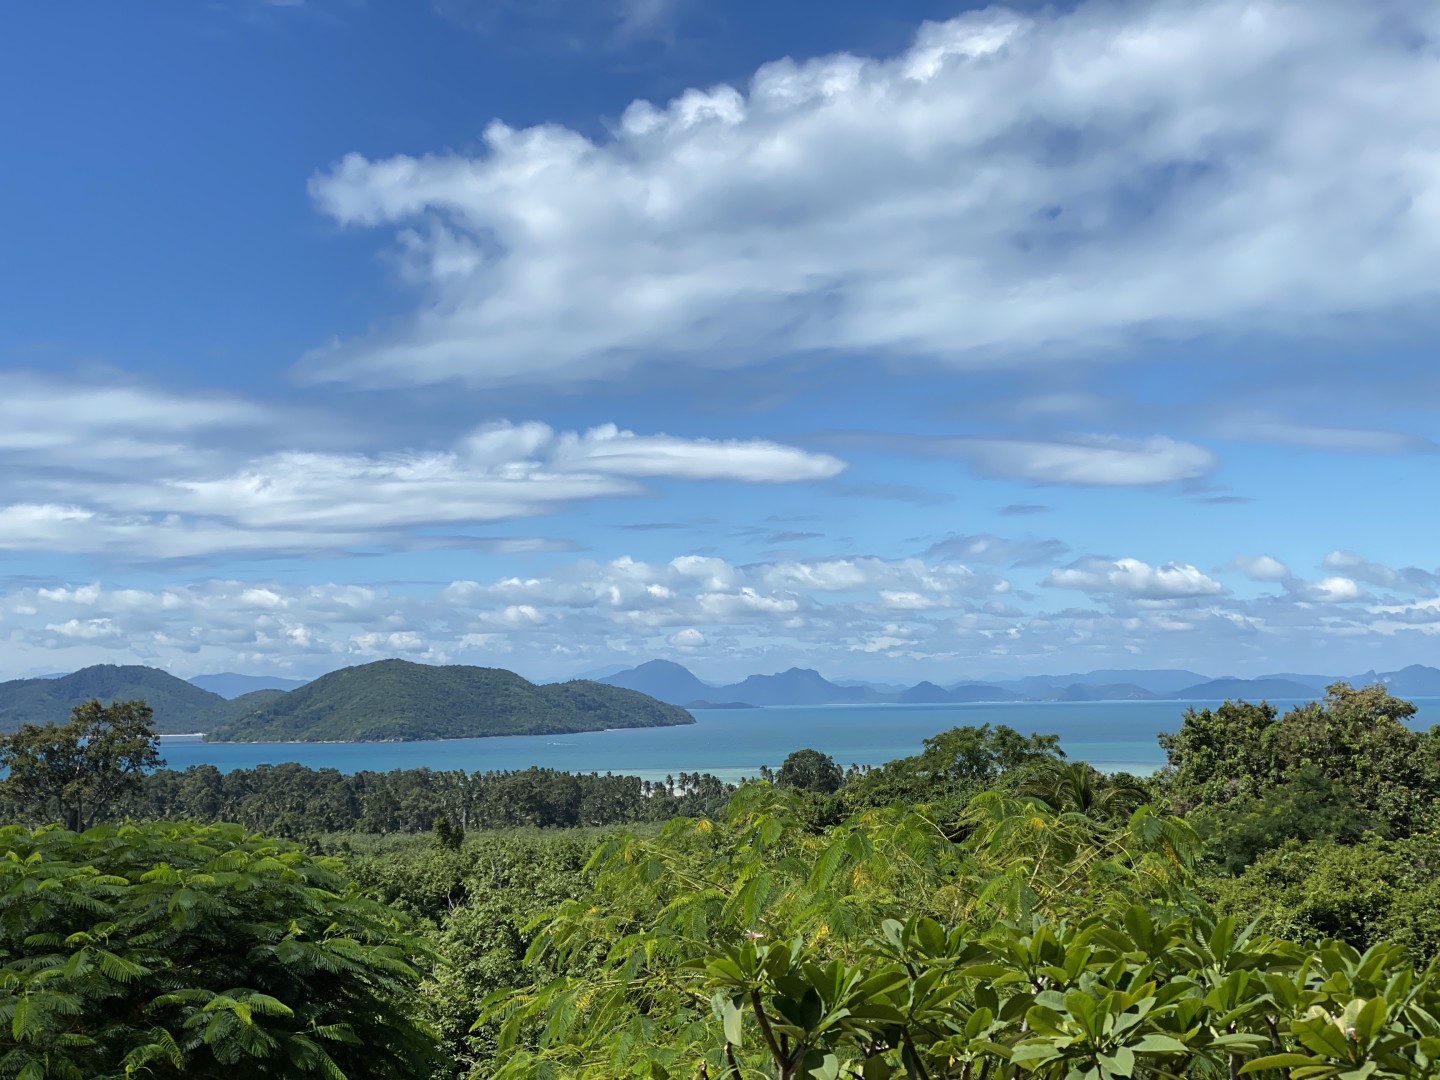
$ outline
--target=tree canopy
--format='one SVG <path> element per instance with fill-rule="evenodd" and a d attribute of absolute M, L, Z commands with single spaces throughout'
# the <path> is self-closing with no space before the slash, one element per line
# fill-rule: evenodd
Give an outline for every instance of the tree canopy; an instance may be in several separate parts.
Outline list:
<path fill-rule="evenodd" d="M 1281 716 L 1267 703 L 1228 702 L 1215 709 L 1188 709 L 1178 733 L 1159 736 L 1169 762 L 1168 790 L 1177 811 L 1229 809 L 1239 802 L 1308 800 L 1311 814 L 1322 811 L 1321 787 L 1328 787 L 1330 804 L 1339 806 L 1348 820 L 1361 820 L 1385 835 L 1406 837 L 1431 821 L 1440 791 L 1440 728 L 1418 733 L 1402 723 L 1417 711 L 1412 703 L 1393 697 L 1381 684 L 1355 689 L 1344 682 L 1328 687 L 1324 701 L 1296 706 Z M 1297 784 L 1309 789 L 1275 796 L 1276 790 Z M 1280 832 L 1270 846 L 1286 837 Z"/>
<path fill-rule="evenodd" d="M 139 788 L 144 774 L 162 764 L 151 708 L 142 701 L 121 701 L 106 705 L 93 698 L 74 707 L 71 720 L 66 724 L 24 725 L 0 738 L 0 767 L 8 771 L 0 787 L 0 802 L 9 803 L 15 816 L 34 822 L 55 821 L 80 830 L 105 813 L 118 798 Z"/>
<path fill-rule="evenodd" d="M 106 1080 L 137 1075 L 258 1080 L 280 1076 L 355 1080 L 414 1077 L 434 1055 L 434 1039 L 405 1006 L 429 957 L 424 945 L 404 931 L 393 910 L 361 896 L 333 860 L 312 858 L 290 844 L 249 835 L 236 826 L 153 825 L 95 828 L 79 834 L 50 826 L 31 831 L 14 825 L 0 831 L 0 1076 L 30 1080 Z"/>

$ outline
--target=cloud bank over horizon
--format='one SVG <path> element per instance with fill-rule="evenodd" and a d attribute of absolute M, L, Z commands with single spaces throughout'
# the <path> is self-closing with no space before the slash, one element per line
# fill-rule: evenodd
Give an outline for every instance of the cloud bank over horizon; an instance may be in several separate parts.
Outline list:
<path fill-rule="evenodd" d="M 1050 570 L 1034 591 L 1018 575 L 940 558 L 837 557 L 738 564 L 714 556 L 686 555 L 661 563 L 622 557 L 605 561 L 572 558 L 545 575 L 378 585 L 211 579 L 151 588 L 119 587 L 96 581 L 77 586 L 13 588 L 0 594 L 0 621 L 12 627 L 7 647 L 25 675 L 101 662 L 145 662 L 190 676 L 224 667 L 307 676 L 392 655 L 422 662 L 510 666 L 536 679 L 562 679 L 607 664 L 670 658 L 720 682 L 798 664 L 849 677 L 957 681 L 997 672 L 1015 676 L 1108 666 L 1216 668 L 1194 657 L 1192 635 L 1226 639 L 1249 675 L 1284 667 L 1343 672 L 1385 666 L 1397 636 L 1433 640 L 1440 635 L 1440 571 L 1384 567 L 1347 552 L 1330 552 L 1316 566 L 1315 579 L 1267 577 L 1265 590 L 1243 586 L 1269 557 L 1242 559 L 1208 574 L 1191 564 L 1086 555 Z M 959 537 L 982 557 L 1013 540 Z M 1045 593 L 1082 593 L 1081 606 L 1053 606 Z M 1325 572 L 1341 563 L 1379 585 L 1367 588 L 1354 578 Z"/>

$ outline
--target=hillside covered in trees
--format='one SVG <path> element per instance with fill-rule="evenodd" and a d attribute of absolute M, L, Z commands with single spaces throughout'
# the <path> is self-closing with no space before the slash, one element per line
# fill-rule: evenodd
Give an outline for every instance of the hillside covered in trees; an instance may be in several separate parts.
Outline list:
<path fill-rule="evenodd" d="M 60 677 L 16 680 L 0 683 L 0 731 L 12 730 L 22 724 L 66 723 L 74 704 L 93 698 L 107 704 L 115 701 L 144 700 L 153 711 L 156 730 L 163 734 L 207 731 L 224 716 L 227 703 L 223 698 L 158 669 L 134 665 L 97 665 Z"/>
<path fill-rule="evenodd" d="M 23 724 L 65 724 L 75 703 L 93 698 L 105 704 L 142 699 L 151 710 L 158 733 L 201 733 L 220 741 L 383 741 L 481 737 L 490 735 L 555 734 L 618 728 L 693 724 L 689 712 L 634 691 L 584 680 L 538 686 L 507 670 L 458 665 L 440 666 L 388 660 L 341 669 L 293 690 L 261 689 L 228 699 L 151 667 L 98 665 L 55 679 L 27 679 L 0 683 L 0 731 L 13 730 Z"/>
<path fill-rule="evenodd" d="M 539 686 L 507 670 L 459 665 L 429 666 L 398 660 L 387 660 L 334 671 L 290 692 L 256 691 L 226 704 L 236 715 L 208 734 L 216 741 L 372 741 L 461 738 L 491 735 L 559 734 L 623 727 L 651 727 L 694 723 L 689 712 L 633 691 L 584 680 Z"/>
<path fill-rule="evenodd" d="M 1323 700 L 1284 712 L 1245 701 L 1188 711 L 1163 744 L 1170 765 L 1155 777 L 1107 776 L 1063 756 L 1054 737 L 987 727 L 957 727 L 928 739 L 919 753 L 870 770 L 846 769 L 816 750 L 797 750 L 774 772 L 736 788 L 689 774 L 662 783 L 548 772 L 343 774 L 285 766 L 232 772 L 150 769 L 141 705 L 84 707 L 68 734 L 35 729 L 0 740 L 0 806 L 11 820 L 0 865 L 0 1077 L 305 1076 L 455 1080 L 471 1077 L 980 1080 L 1432 1079 L 1440 1070 L 1440 736 L 1405 726 L 1414 708 L 1382 688 L 1333 685 Z M 99 778 L 117 759 L 105 746 L 125 746 L 135 767 L 88 793 L 96 826 L 80 834 L 49 826 L 57 751 Z"/>

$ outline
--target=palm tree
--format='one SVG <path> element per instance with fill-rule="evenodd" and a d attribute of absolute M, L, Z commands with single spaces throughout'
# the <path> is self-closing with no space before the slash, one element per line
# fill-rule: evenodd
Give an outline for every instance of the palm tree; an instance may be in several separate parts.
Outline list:
<path fill-rule="evenodd" d="M 1034 768 L 1030 779 L 1021 785 L 1017 793 L 1020 797 L 1038 800 L 1058 814 L 1080 814 L 1098 821 L 1110 821 L 1127 818 L 1140 806 L 1149 801 L 1148 793 L 1131 779 L 1111 780 L 1085 762 L 1063 762 L 1055 760 L 1042 762 Z"/>

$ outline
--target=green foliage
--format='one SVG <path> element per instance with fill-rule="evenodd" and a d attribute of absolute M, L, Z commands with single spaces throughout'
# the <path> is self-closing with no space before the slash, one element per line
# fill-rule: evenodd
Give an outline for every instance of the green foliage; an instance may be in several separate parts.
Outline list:
<path fill-rule="evenodd" d="M 831 757 L 813 749 L 802 749 L 793 752 L 786 757 L 776 777 L 778 786 L 828 794 L 837 791 L 845 780 L 844 772 Z"/>
<path fill-rule="evenodd" d="M 251 829 L 293 837 L 356 830 L 369 833 L 428 832 L 441 815 L 462 830 L 528 826 L 565 828 L 668 820 L 673 816 L 711 813 L 721 808 L 735 788 L 712 776 L 683 773 L 667 787 L 631 776 L 566 773 L 545 769 L 482 773 L 420 769 L 344 774 L 332 768 L 315 770 L 293 763 L 222 772 L 210 765 L 193 766 L 183 771 L 157 770 L 118 810 L 133 818 L 239 822 Z"/>
<path fill-rule="evenodd" d="M 507 670 L 458 665 L 434 666 L 387 660 L 335 671 L 283 695 L 267 695 L 211 733 L 210 738 L 226 741 L 370 741 L 463 738 L 493 735 L 557 734 L 625 727 L 665 726 L 695 723 L 690 713 L 631 690 L 585 681 L 538 686 Z"/>
<path fill-rule="evenodd" d="M 1402 723 L 1415 712 L 1415 705 L 1393 697 L 1380 685 L 1356 689 L 1339 682 L 1328 688 L 1325 701 L 1295 707 L 1279 718 L 1271 705 L 1228 701 L 1217 709 L 1187 710 L 1180 732 L 1159 737 L 1170 763 L 1170 793 L 1175 807 L 1183 812 L 1207 808 L 1223 814 L 1235 799 L 1253 819 L 1220 854 L 1227 861 L 1304 834 L 1306 814 L 1319 813 L 1332 819 L 1346 815 L 1389 836 L 1406 836 L 1426 826 L 1440 794 L 1440 728 L 1420 734 Z M 1342 828 L 1332 820 L 1326 827 L 1340 835 Z M 1285 794 L 1275 794 L 1281 785 L 1292 785 Z"/>
<path fill-rule="evenodd" d="M 654 838 L 614 837 L 596 850 L 585 892 L 540 921 L 526 960 L 542 978 L 489 996 L 479 1029 L 500 1025 L 493 1055 L 478 1061 L 475 1076 L 811 1078 L 822 1080 L 893 1078 L 1116 1080 L 1250 1075 L 1264 1080 L 1433 1078 L 1440 1069 L 1440 968 L 1417 973 L 1396 944 L 1294 943 L 1215 917 L 1190 886 L 1189 868 L 1199 844 L 1183 823 L 1143 807 L 1122 821 L 992 792 L 976 797 L 952 840 L 916 812 L 872 811 L 816 836 L 795 818 L 793 799 L 763 784 L 740 790 L 724 821 L 676 821 Z"/>
<path fill-rule="evenodd" d="M 0 804 L 7 805 L 12 815 L 33 822 L 57 821 L 79 830 L 107 812 L 119 797 L 140 787 L 144 773 L 162 764 L 150 709 L 143 701 L 122 701 L 107 706 L 93 699 L 74 707 L 71 720 L 67 724 L 25 725 L 0 738 L 0 768 L 8 773 L 0 785 Z"/>
<path fill-rule="evenodd" d="M 25 723 L 37 725 L 67 723 L 74 703 L 96 698 L 104 704 L 142 699 L 153 709 L 156 730 L 162 733 L 190 733 L 209 730 L 217 711 L 227 705 L 223 698 L 158 669 L 140 666 L 95 665 L 59 678 L 17 680 L 0 683 L 0 731 L 9 731 Z"/>
<path fill-rule="evenodd" d="M 1198 840 L 1176 820 L 1143 809 L 1123 823 L 1106 823 L 1076 812 L 1056 813 L 1036 802 L 993 793 L 976 798 L 951 837 L 934 825 L 922 808 L 870 810 L 818 834 L 805 825 L 795 799 L 765 784 L 748 785 L 737 793 L 724 820 L 677 820 L 652 839 L 620 835 L 602 844 L 591 861 L 594 887 L 560 907 L 541 927 L 529 960 L 557 967 L 560 977 L 516 991 L 497 991 L 481 1020 L 502 1023 L 495 1064 L 506 1061 L 498 1075 L 631 1075 L 633 1070 L 661 1067 L 669 1075 L 710 1054 L 710 1068 L 728 1067 L 712 1040 L 712 1000 L 705 959 L 743 949 L 747 942 L 782 943 L 794 967 L 839 963 L 869 972 L 877 963 L 873 941 L 882 923 L 926 915 L 982 934 L 1047 914 L 1113 920 L 1137 902 L 1165 909 L 1190 898 L 1185 872 Z M 814 1009 L 802 991 L 791 1007 L 775 1007 L 792 1021 Z M 822 997 L 823 1016 L 850 1009 Z M 762 1059 L 751 1053 L 742 1074 L 749 1075 Z M 854 990 L 852 973 L 832 976 Z"/>
<path fill-rule="evenodd" d="M 245 834 L 240 828 L 184 825 L 99 827 L 79 834 L 54 828 L 0 830 L 0 1078 L 106 1080 L 134 1075 L 251 1078 L 319 1076 L 328 1080 L 419 1076 L 434 1057 L 434 1039 L 402 1006 L 417 984 L 427 953 L 418 940 L 404 934 L 391 911 L 360 896 L 332 860 L 313 859 L 290 845 Z"/>
<path fill-rule="evenodd" d="M 1229 873 L 1239 873 L 1261 855 L 1290 840 L 1354 843 L 1379 826 L 1376 816 L 1363 810 L 1348 789 L 1340 781 L 1325 775 L 1317 765 L 1308 764 L 1293 771 L 1286 780 L 1269 788 L 1263 794 L 1239 796 L 1222 806 L 1203 805 L 1190 814 L 1188 819 L 1206 840 L 1209 859 Z"/>
<path fill-rule="evenodd" d="M 452 823 L 448 818 L 442 815 L 437 817 L 432 828 L 432 844 L 442 850 L 455 852 L 460 850 L 463 845 L 465 834 L 463 827 Z"/>
<path fill-rule="evenodd" d="M 845 804 L 852 809 L 896 804 L 945 803 L 957 810 L 975 794 L 1047 762 L 1057 762 L 1064 757 L 1055 735 L 1022 735 L 1007 726 L 980 725 L 953 728 L 924 741 L 924 749 L 919 755 L 898 759 L 862 773 L 845 785 Z"/>
<path fill-rule="evenodd" d="M 1325 843 L 1290 843 L 1259 858 L 1236 879 L 1216 879 L 1206 883 L 1217 909 L 1274 933 L 1306 941 L 1335 936 L 1362 948 L 1385 942 L 1401 945 L 1418 963 L 1440 957 L 1440 837 L 1433 833 L 1397 841 L 1373 840 L 1348 847 Z"/>
<path fill-rule="evenodd" d="M 593 837 L 575 833 L 530 834 L 488 834 L 467 847 L 458 866 L 459 875 L 445 910 L 440 911 L 430 938 L 447 962 L 437 969 L 422 998 L 424 1014 L 438 1030 L 451 1065 L 446 1075 L 468 1075 L 495 1057 L 500 1025 L 486 1023 L 471 1030 L 488 994 L 497 987 L 549 980 L 558 972 L 526 957 L 536 933 L 534 922 L 552 907 L 586 892 L 585 865 L 594 846 Z M 572 957 L 572 970 L 578 972 L 604 955 L 601 949 L 594 958 Z"/>
<path fill-rule="evenodd" d="M 1053 811 L 1077 813 L 1104 820 L 1123 820 L 1149 801 L 1149 792 L 1143 783 L 1132 777 L 1108 778 L 1085 762 L 1065 763 L 1048 758 L 1032 766 L 1028 777 L 1017 789 L 1018 796 L 1037 799 Z"/>

